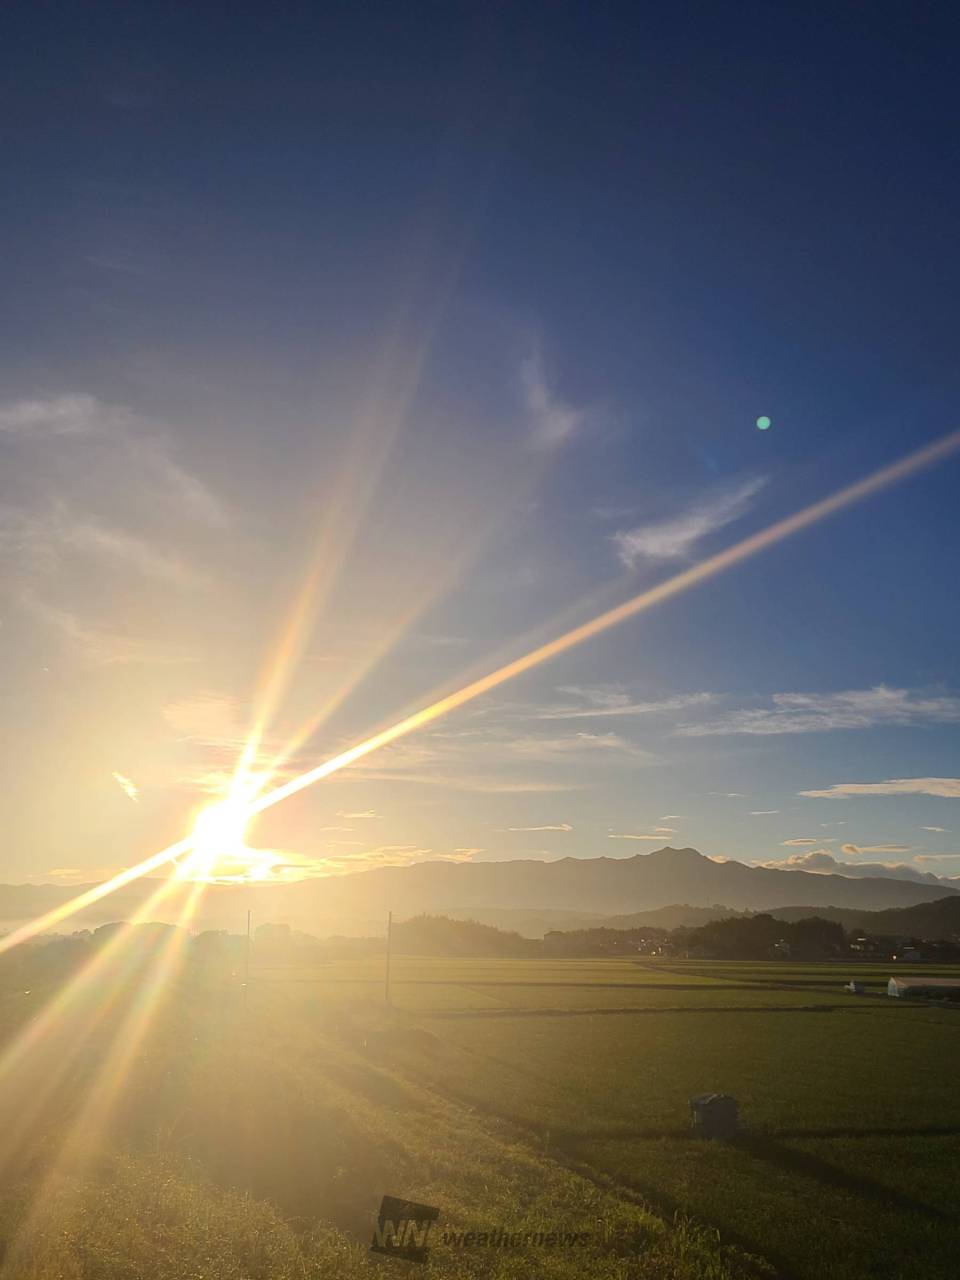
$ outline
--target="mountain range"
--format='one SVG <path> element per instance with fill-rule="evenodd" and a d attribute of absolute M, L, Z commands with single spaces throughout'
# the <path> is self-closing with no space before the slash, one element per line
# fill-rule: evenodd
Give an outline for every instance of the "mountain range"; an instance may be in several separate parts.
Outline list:
<path fill-rule="evenodd" d="M 311 933 L 381 933 L 388 910 L 401 917 L 423 912 L 468 916 L 490 923 L 532 934 L 554 928 L 583 928 L 618 917 L 620 928 L 632 914 L 654 912 L 683 903 L 688 908 L 727 908 L 731 913 L 789 908 L 841 908 L 876 911 L 933 901 L 960 893 L 951 881 L 933 883 L 866 876 L 857 877 L 746 865 L 735 860 L 717 861 L 691 848 L 667 848 L 626 858 L 565 858 L 554 861 L 453 862 L 436 861 L 282 884 L 210 885 L 193 926 L 239 931 L 249 909 L 256 922 L 285 922 Z M 0 885 L 0 920 L 7 925 L 46 912 L 90 886 L 46 885 Z M 143 880 L 125 887 L 61 927 L 64 931 L 131 916 L 159 886 L 157 880 Z M 190 888 L 177 886 L 160 907 L 150 908 L 148 919 L 174 920 Z"/>

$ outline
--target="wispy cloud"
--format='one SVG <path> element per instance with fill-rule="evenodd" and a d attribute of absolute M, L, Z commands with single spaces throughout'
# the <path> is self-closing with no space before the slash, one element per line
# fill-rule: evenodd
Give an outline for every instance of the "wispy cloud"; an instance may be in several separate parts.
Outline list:
<path fill-rule="evenodd" d="M 183 655 L 175 634 L 165 644 L 161 625 L 142 619 L 150 633 L 137 637 L 133 619 L 144 614 L 139 587 L 144 578 L 180 591 L 208 585 L 208 577 L 196 566 L 208 547 L 201 539 L 226 525 L 226 510 L 213 492 L 179 462 L 163 429 L 130 409 L 78 393 L 0 403 L 0 438 L 4 439 L 5 465 L 0 486 L 0 567 L 7 592 L 21 608 L 59 633 L 84 660 L 98 663 L 182 661 Z M 106 590 L 86 590 L 93 574 Z"/>
<path fill-rule="evenodd" d="M 194 694 L 168 704 L 163 710 L 163 717 L 181 740 L 235 752 L 243 748 L 245 737 L 239 703 L 232 696 L 212 691 L 200 691 Z"/>
<path fill-rule="evenodd" d="M 612 539 L 624 564 L 632 569 L 641 561 L 658 561 L 684 559 L 692 555 L 701 541 L 742 516 L 749 510 L 752 499 L 766 483 L 766 477 L 753 477 L 724 490 L 706 495 L 682 513 L 663 520 L 616 533 Z"/>
<path fill-rule="evenodd" d="M 99 449 L 98 463 L 105 463 L 114 474 L 120 466 L 139 484 L 146 482 L 177 502 L 184 513 L 212 524 L 225 524 L 226 515 L 222 502 L 200 479 L 186 470 L 176 459 L 162 430 L 129 407 L 107 403 L 85 393 L 69 393 L 59 395 L 21 400 L 0 405 L 0 433 L 29 442 L 68 438 L 86 441 Z"/>
<path fill-rule="evenodd" d="M 564 720 L 582 718 L 629 717 L 654 716 L 706 704 L 714 698 L 713 694 L 705 692 L 678 695 L 665 699 L 647 701 L 634 699 L 629 693 L 617 686 L 565 686 L 557 691 L 580 699 L 579 703 L 564 706 L 548 707 L 537 713 L 535 718 L 545 720 Z"/>
<path fill-rule="evenodd" d="M 112 776 L 119 786 L 129 799 L 135 802 L 139 801 L 140 792 L 138 788 L 130 778 L 119 772 L 113 771 Z"/>
<path fill-rule="evenodd" d="M 926 696 L 910 690 L 891 688 L 882 685 L 871 689 L 822 694 L 818 693 L 780 693 L 772 695 L 771 706 L 736 710 L 710 721 L 679 726 L 676 731 L 678 735 L 693 737 L 721 735 L 777 735 L 867 728 L 886 725 L 960 721 L 960 697 L 949 695 Z"/>
<path fill-rule="evenodd" d="M 900 844 L 879 844 L 864 846 L 849 843 L 841 845 L 842 852 L 851 855 L 886 853 L 905 853 L 911 851 L 912 846 Z"/>
<path fill-rule="evenodd" d="M 662 843 L 664 837 L 662 832 L 655 833 L 609 833 L 607 838 L 611 839 L 641 841 Z"/>
<path fill-rule="evenodd" d="M 560 823 L 558 824 L 550 824 L 527 826 L 517 826 L 509 827 L 504 830 L 511 832 L 542 832 L 546 831 L 569 832 L 573 830 L 572 824 L 566 823 Z"/>
<path fill-rule="evenodd" d="M 768 810 L 764 811 L 749 811 L 749 816 L 772 816 L 780 813 L 780 810 Z"/>
<path fill-rule="evenodd" d="M 558 792 L 581 789 L 589 783 L 589 776 L 608 767 L 634 767 L 659 763 L 659 758 L 615 733 L 516 734 L 509 725 L 500 724 L 473 729 L 425 733 L 383 749 L 368 762 L 361 759 L 350 772 L 353 776 L 447 787 L 451 789 L 488 793 Z"/>
<path fill-rule="evenodd" d="M 467 861 L 473 856 L 474 850 L 454 851 L 448 854 L 437 854 L 431 848 L 412 845 L 385 845 L 369 848 L 361 848 L 358 852 L 341 855 L 335 854 L 316 860 L 309 873 L 313 875 L 338 875 L 351 874 L 364 870 L 387 866 L 404 867 L 428 860 L 457 861 Z"/>
<path fill-rule="evenodd" d="M 552 389 L 547 378 L 540 349 L 536 346 L 522 362 L 520 371 L 526 409 L 531 422 L 530 436 L 537 447 L 548 449 L 557 447 L 567 441 L 581 430 L 586 420 L 586 411 L 574 407 L 559 397 Z"/>
<path fill-rule="evenodd" d="M 920 829 L 931 832 L 938 833 L 946 833 L 948 829 L 938 826 L 922 826 Z"/>
<path fill-rule="evenodd" d="M 781 841 L 781 844 L 786 847 L 795 847 L 816 845 L 822 841 L 812 838 L 792 838 Z"/>
<path fill-rule="evenodd" d="M 12 436 L 41 438 L 45 437 L 89 435 L 102 429 L 104 420 L 103 407 L 93 396 L 75 393 L 51 397 L 21 400 L 0 406 L 0 432 Z"/>
<path fill-rule="evenodd" d="M 799 795 L 812 798 L 846 799 L 851 797 L 913 795 L 925 795 L 947 798 L 960 798 L 960 778 L 922 777 L 916 778 L 893 779 L 875 783 L 839 783 L 825 789 L 800 791 Z"/>
<path fill-rule="evenodd" d="M 157 550 L 142 538 L 122 530 L 109 528 L 92 521 L 80 521 L 73 524 L 64 524 L 57 530 L 50 530 L 65 545 L 106 557 L 128 566 L 143 576 L 153 577 L 179 587 L 194 588 L 204 585 L 205 577 L 180 558 Z"/>
<path fill-rule="evenodd" d="M 130 635 L 118 628 L 87 621 L 70 609 L 57 607 L 37 598 L 32 593 L 26 592 L 20 596 L 20 604 L 28 612 L 56 631 L 73 645 L 85 661 L 98 666 L 129 665 L 176 665 L 193 663 L 196 655 L 187 645 L 168 642 L 145 636 Z"/>

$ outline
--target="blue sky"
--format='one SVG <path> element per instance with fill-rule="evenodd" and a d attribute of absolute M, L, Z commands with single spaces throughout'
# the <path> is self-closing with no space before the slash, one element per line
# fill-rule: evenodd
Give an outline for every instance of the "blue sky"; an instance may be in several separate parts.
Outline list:
<path fill-rule="evenodd" d="M 957 428 L 956 21 L 948 6 L 670 5 L 669 12 L 625 6 L 247 6 L 233 12 L 132 4 L 8 10 L 0 127 L 5 158 L 0 365 L 0 638 L 6 675 L 0 700 L 0 751 L 8 787 L 2 873 L 6 879 L 86 879 L 129 864 L 175 838 L 230 777 L 283 634 L 291 656 L 256 758 L 289 777 L 522 650 Z M 425 859 L 629 855 L 668 843 L 753 862 L 909 866 L 909 874 L 960 875 L 960 696 L 955 455 L 709 580 L 276 807 L 250 838 L 315 872 Z"/>

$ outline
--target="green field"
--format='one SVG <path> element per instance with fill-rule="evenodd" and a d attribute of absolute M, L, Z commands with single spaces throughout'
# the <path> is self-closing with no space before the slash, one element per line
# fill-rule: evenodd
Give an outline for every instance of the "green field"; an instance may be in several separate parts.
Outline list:
<path fill-rule="evenodd" d="M 528 963 L 394 961 L 393 1003 L 401 1015 L 439 1037 L 436 1052 L 392 1054 L 392 1065 L 492 1121 L 508 1122 L 572 1167 L 594 1170 L 639 1193 L 665 1216 L 680 1211 L 767 1260 L 784 1276 L 952 1277 L 959 1240 L 955 1168 L 960 1152 L 960 1101 L 949 1065 L 960 1048 L 960 1011 L 889 1000 L 884 994 L 889 966 L 713 962 L 566 961 L 533 966 Z M 708 1143 L 691 1135 L 687 1099 L 707 1089 L 732 1093 L 740 1102 L 744 1134 L 736 1144 Z M 852 975 L 872 993 L 857 998 L 842 989 Z M 334 998 L 335 974 L 317 999 Z M 932 973 L 923 967 L 896 972 Z"/>
<path fill-rule="evenodd" d="M 480 1230 L 589 1231 L 589 1244 L 573 1251 L 539 1246 L 512 1252 L 435 1243 L 423 1275 L 678 1280 L 751 1276 L 936 1279 L 955 1275 L 960 1238 L 956 1223 L 960 1109 L 951 1069 L 960 1043 L 960 1011 L 843 991 L 852 971 L 879 992 L 889 972 L 881 968 L 689 962 L 402 959 L 393 960 L 392 1011 L 384 1008 L 383 964 L 379 960 L 253 968 L 246 1002 L 236 974 L 188 964 L 160 985 L 149 971 L 117 965 L 63 990 L 53 1019 L 43 1013 L 57 988 L 23 990 L 8 978 L 0 998 L 5 1043 L 0 1061 L 0 1232 L 5 1276 L 104 1280 L 332 1277 L 407 1273 L 408 1263 L 372 1258 L 367 1249 L 380 1196 L 392 1193 L 439 1206 L 443 1226 Z M 687 1099 L 708 1089 L 729 1092 L 739 1099 L 744 1132 L 734 1143 L 707 1142 L 691 1134 Z"/>

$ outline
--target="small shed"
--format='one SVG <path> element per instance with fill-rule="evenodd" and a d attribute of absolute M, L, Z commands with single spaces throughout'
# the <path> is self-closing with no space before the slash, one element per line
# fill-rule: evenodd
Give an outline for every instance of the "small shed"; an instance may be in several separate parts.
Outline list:
<path fill-rule="evenodd" d="M 729 1139 L 735 1136 L 738 1130 L 738 1103 L 732 1096 L 719 1093 L 706 1093 L 690 1099 L 690 1106 L 693 1128 L 698 1135 L 707 1138 Z"/>

